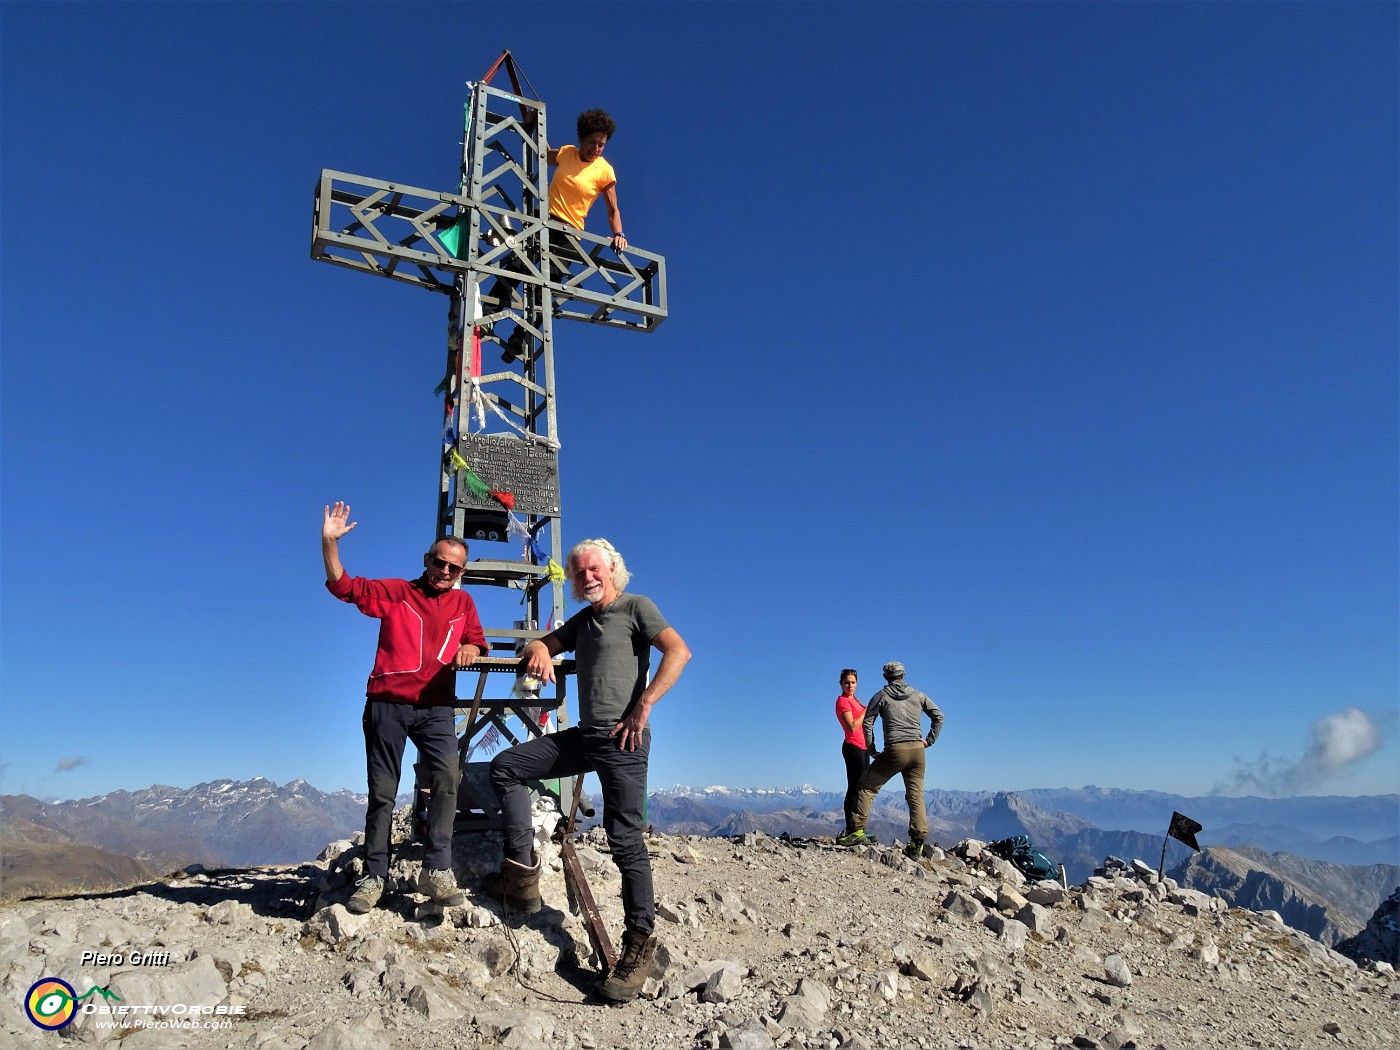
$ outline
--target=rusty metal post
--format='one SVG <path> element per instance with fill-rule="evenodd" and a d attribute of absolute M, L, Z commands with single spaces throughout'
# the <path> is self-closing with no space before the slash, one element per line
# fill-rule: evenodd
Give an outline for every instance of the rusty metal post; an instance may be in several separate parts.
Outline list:
<path fill-rule="evenodd" d="M 582 912 L 590 942 L 601 961 L 604 977 L 608 976 L 616 966 L 617 957 L 571 839 L 576 826 L 576 819 L 582 796 L 583 775 L 575 779 L 574 792 L 567 819 L 561 822 L 559 836 L 565 882 L 572 902 L 577 910 Z"/>

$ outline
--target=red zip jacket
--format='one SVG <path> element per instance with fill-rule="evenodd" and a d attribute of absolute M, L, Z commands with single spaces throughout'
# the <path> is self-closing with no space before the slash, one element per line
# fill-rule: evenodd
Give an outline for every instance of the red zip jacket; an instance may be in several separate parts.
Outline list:
<path fill-rule="evenodd" d="M 332 595 L 355 606 L 366 615 L 381 620 L 375 663 L 367 684 L 367 698 L 425 705 L 451 705 L 456 703 L 454 659 L 461 644 L 475 644 L 484 655 L 489 651 L 472 598 L 459 588 L 438 594 L 423 587 L 418 580 L 356 578 L 344 573 L 339 580 L 325 583 Z"/>

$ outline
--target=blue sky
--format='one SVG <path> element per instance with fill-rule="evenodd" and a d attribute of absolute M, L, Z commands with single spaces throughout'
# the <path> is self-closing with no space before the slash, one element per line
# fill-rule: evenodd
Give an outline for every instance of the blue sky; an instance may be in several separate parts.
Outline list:
<path fill-rule="evenodd" d="M 580 109 L 602 104 L 620 124 L 609 150 L 629 239 L 668 257 L 671 318 L 650 335 L 556 327 L 565 537 L 608 536 L 696 655 L 654 717 L 652 784 L 842 785 L 834 701 L 840 667 L 857 667 L 867 699 L 890 658 L 942 705 L 948 722 L 930 761 L 929 787 L 983 789 L 1092 784 L 1168 791 L 1397 792 L 1397 652 L 1397 7 L 1393 4 L 581 4 L 481 5 L 0 4 L 0 270 L 3 418 L 0 790 L 59 797 L 253 775 L 363 790 L 359 715 L 376 625 L 326 595 L 317 547 L 321 505 L 344 498 L 361 524 L 342 550 L 357 575 L 413 575 L 434 523 L 445 298 L 308 259 L 313 185 L 322 167 L 443 190 L 454 187 L 465 89 L 508 46 L 545 102 L 559 142 Z M 486 593 L 486 619 L 503 624 L 519 612 Z"/>

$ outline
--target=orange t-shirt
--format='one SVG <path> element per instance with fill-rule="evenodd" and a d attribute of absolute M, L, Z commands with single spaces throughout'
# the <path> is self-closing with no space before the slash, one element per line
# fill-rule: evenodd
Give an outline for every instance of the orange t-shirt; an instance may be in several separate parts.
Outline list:
<path fill-rule="evenodd" d="M 560 146 L 556 156 L 557 161 L 549 183 L 549 208 L 551 213 L 580 230 L 584 229 L 586 216 L 593 203 L 601 192 L 616 183 L 615 169 L 601 156 L 586 164 L 582 162 L 576 145 Z"/>

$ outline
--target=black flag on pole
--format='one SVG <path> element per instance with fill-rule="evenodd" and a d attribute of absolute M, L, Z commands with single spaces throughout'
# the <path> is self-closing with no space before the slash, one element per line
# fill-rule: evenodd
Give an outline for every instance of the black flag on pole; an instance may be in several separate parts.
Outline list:
<path fill-rule="evenodd" d="M 1195 851 L 1199 851 L 1200 847 L 1195 837 L 1196 833 L 1202 830 L 1202 825 L 1190 818 L 1174 810 L 1168 832 L 1169 836 L 1180 841 Z"/>

